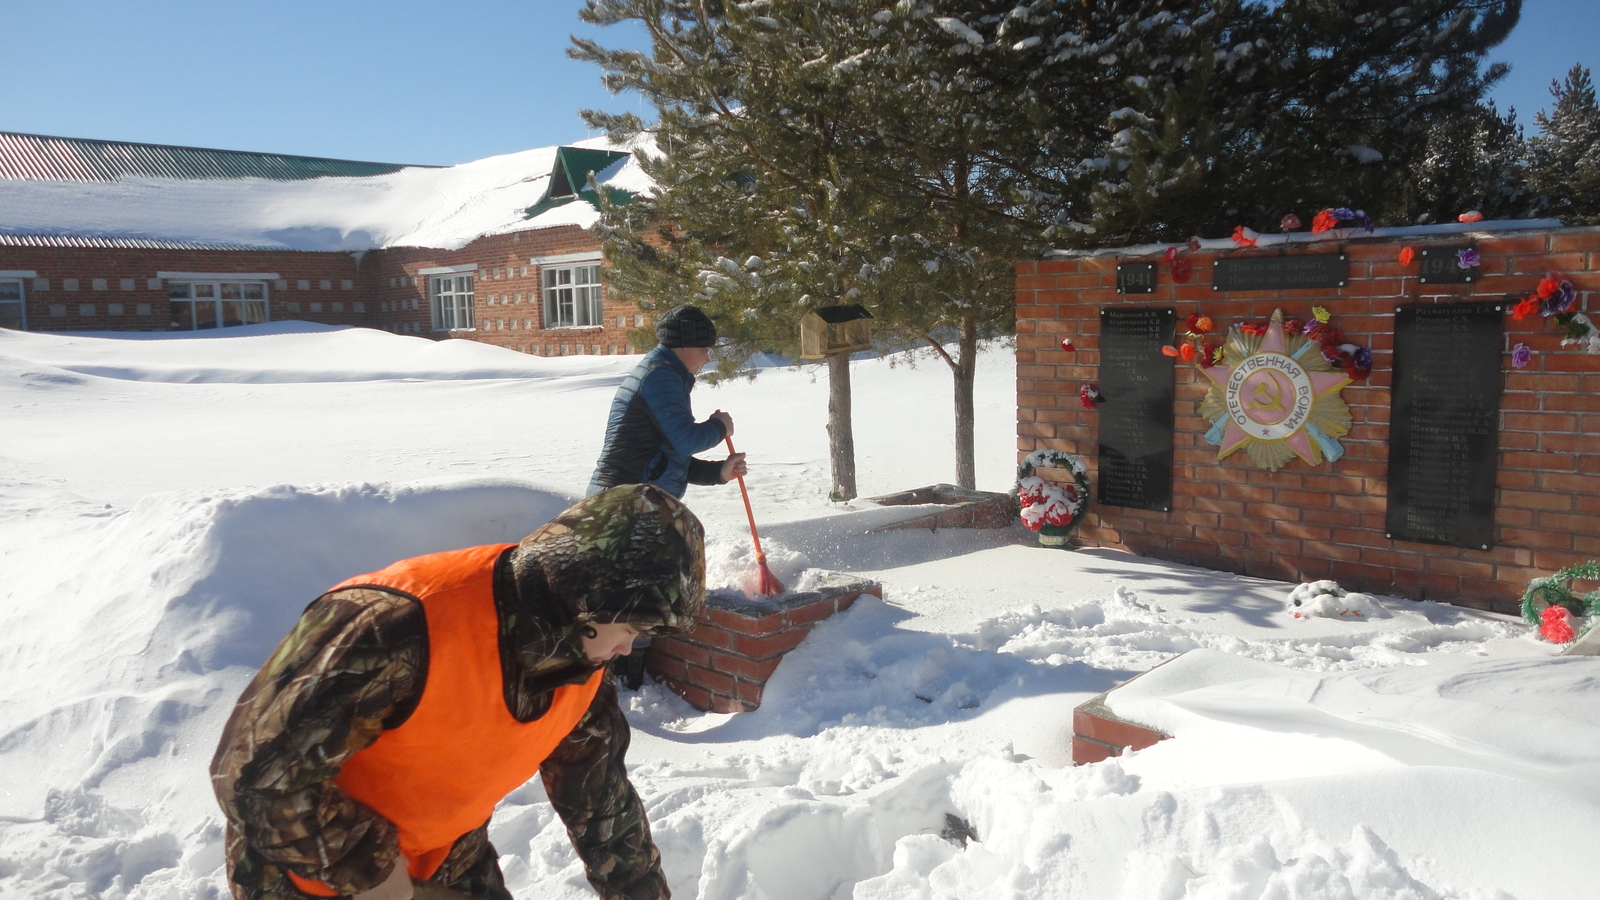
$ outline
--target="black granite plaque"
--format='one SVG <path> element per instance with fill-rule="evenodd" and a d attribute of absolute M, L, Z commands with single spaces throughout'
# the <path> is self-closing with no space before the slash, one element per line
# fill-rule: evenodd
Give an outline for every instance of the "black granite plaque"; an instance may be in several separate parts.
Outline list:
<path fill-rule="evenodd" d="M 1130 294 L 1146 294 L 1154 292 L 1156 283 L 1156 267 L 1154 263 L 1122 263 L 1117 266 L 1117 289 L 1119 293 Z"/>
<path fill-rule="evenodd" d="M 1470 283 L 1476 280 L 1480 268 L 1476 266 L 1463 268 L 1459 265 L 1459 252 L 1470 248 L 1462 247 L 1434 247 L 1423 249 L 1419 254 L 1420 268 L 1419 279 L 1420 283 Z"/>
<path fill-rule="evenodd" d="M 1499 402 L 1502 389 L 1503 305 L 1474 303 L 1400 308 L 1396 310 L 1386 532 L 1392 539 L 1488 550 L 1492 542 L 1498 443 Z"/>
<path fill-rule="evenodd" d="M 1237 291 L 1340 287 L 1345 285 L 1348 277 L 1348 262 L 1346 254 L 1322 254 L 1249 257 L 1217 260 L 1213 267 L 1213 289 L 1217 291 Z"/>
<path fill-rule="evenodd" d="M 1174 308 L 1110 308 L 1101 311 L 1099 388 L 1104 400 L 1099 409 L 1098 480 L 1097 502 L 1105 505 L 1167 511 L 1171 510 L 1174 431 L 1174 359 L 1161 354 L 1161 346 L 1171 343 L 1175 324 Z"/>

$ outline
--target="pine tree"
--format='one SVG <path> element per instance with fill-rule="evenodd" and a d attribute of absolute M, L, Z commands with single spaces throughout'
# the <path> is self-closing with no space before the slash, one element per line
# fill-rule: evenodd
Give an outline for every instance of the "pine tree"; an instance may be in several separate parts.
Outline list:
<path fill-rule="evenodd" d="M 739 4 L 674 3 L 663 0 L 592 0 L 581 15 L 590 22 L 641 21 L 653 35 L 653 55 L 605 49 L 592 42 L 577 41 L 573 55 L 602 65 L 608 86 L 641 91 L 658 112 L 651 132 L 659 155 L 642 163 L 657 183 L 654 195 L 625 207 L 611 207 L 602 230 L 618 291 L 649 306 L 692 298 L 728 323 L 738 343 L 722 357 L 726 368 L 755 351 L 794 352 L 800 315 L 819 306 L 859 302 L 872 310 L 886 344 L 920 343 L 950 367 L 954 382 L 957 436 L 956 482 L 973 487 L 973 379 L 979 342 L 1013 331 L 1011 262 L 1040 249 L 1036 174 L 1045 146 L 1041 100 L 1021 68 L 990 63 L 999 46 L 975 29 L 1000 30 L 1011 4 L 952 0 L 938 4 L 873 0 L 762 0 Z M 830 430 L 835 496 L 855 495 L 849 426 L 848 359 L 830 356 Z M 636 117 L 589 113 L 589 121 L 622 137 L 644 127 Z"/>
<path fill-rule="evenodd" d="M 1055 151 L 1074 174 L 1091 173 L 1086 214 L 1082 180 L 1062 184 L 1063 219 L 1094 226 L 1075 241 L 1103 245 L 1181 240 L 1194 233 L 1226 233 L 1238 224 L 1275 231 L 1282 214 L 1337 205 L 1361 206 L 1392 219 L 1403 210 L 1405 179 L 1436 123 L 1472 106 L 1506 68 L 1482 63 L 1488 50 L 1504 39 L 1520 14 L 1520 0 L 1421 0 L 1399 6 L 1386 0 L 1283 0 L 1277 3 L 1201 0 L 1108 0 L 1092 4 L 1055 5 L 1055 15 L 1030 18 L 1039 65 L 1052 71 L 1060 92 L 1076 92 L 1059 130 L 1073 138 Z"/>
<path fill-rule="evenodd" d="M 1552 82 L 1551 92 L 1555 102 L 1549 114 L 1539 111 L 1534 118 L 1540 133 L 1529 140 L 1529 178 L 1534 188 L 1544 197 L 1550 212 L 1573 224 L 1591 224 L 1600 222 L 1600 111 L 1589 69 L 1575 64 L 1562 83 Z"/>
<path fill-rule="evenodd" d="M 1512 109 L 1502 116 L 1492 101 L 1485 101 L 1436 123 L 1430 130 L 1422 156 L 1412 166 L 1400 215 L 1405 220 L 1423 224 L 1453 221 L 1463 212 L 1476 209 L 1489 219 L 1515 218 L 1536 214 L 1540 208 L 1539 198 L 1527 185 L 1526 143 Z"/>

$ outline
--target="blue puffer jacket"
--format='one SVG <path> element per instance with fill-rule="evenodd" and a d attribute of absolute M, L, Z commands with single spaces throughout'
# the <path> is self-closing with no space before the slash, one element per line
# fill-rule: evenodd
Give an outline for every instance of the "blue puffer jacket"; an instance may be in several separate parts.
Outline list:
<path fill-rule="evenodd" d="M 680 499 L 689 483 L 705 485 L 722 484 L 720 462 L 692 458 L 692 454 L 712 448 L 725 438 L 725 430 L 720 421 L 695 422 L 690 404 L 690 393 L 696 380 L 670 348 L 660 344 L 649 352 L 618 388 L 611 408 L 603 448 L 588 490 L 589 495 L 620 484 L 652 483 Z"/>

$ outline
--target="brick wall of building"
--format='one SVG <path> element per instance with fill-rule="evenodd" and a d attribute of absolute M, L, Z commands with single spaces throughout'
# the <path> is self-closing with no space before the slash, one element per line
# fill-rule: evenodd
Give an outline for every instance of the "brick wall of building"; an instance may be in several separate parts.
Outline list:
<path fill-rule="evenodd" d="M 272 321 L 292 319 L 339 325 L 359 325 L 437 339 L 470 339 L 537 355 L 626 354 L 649 348 L 634 346 L 630 332 L 647 325 L 647 319 L 634 304 L 613 301 L 603 290 L 603 326 L 545 328 L 539 258 L 600 251 L 592 233 L 574 225 L 482 237 L 458 249 L 398 248 L 358 252 L 329 252 L 0 246 L 0 271 L 33 271 L 37 276 L 25 279 L 27 327 L 34 331 L 165 331 L 172 327 L 171 305 L 159 272 L 276 274 L 267 286 Z M 425 268 L 474 265 L 474 329 L 434 332 Z"/>
<path fill-rule="evenodd" d="M 276 274 L 278 278 L 267 283 L 271 319 L 298 319 L 344 325 L 367 324 L 368 312 L 353 255 L 339 252 L 257 251 L 0 246 L 0 271 L 34 271 L 37 277 L 24 279 L 28 329 L 35 331 L 167 331 L 171 321 L 167 287 L 157 276 L 161 272 Z"/>
<path fill-rule="evenodd" d="M 1081 455 L 1096 480 L 1097 413 L 1080 405 L 1078 386 L 1098 381 L 1099 311 L 1108 306 L 1174 307 L 1179 325 L 1192 313 L 1205 312 L 1223 329 L 1243 320 L 1265 319 L 1281 307 L 1285 316 L 1305 320 L 1315 305 L 1329 309 L 1335 326 L 1374 351 L 1371 378 L 1342 390 L 1353 419 L 1342 460 L 1312 467 L 1297 459 L 1275 473 L 1256 467 L 1242 450 L 1222 460 L 1204 437 L 1211 424 L 1197 412 L 1209 381 L 1191 365 L 1176 366 L 1175 457 L 1171 513 L 1092 505 L 1078 541 L 1228 571 L 1292 581 L 1333 578 L 1346 587 L 1512 612 L 1529 580 L 1585 559 L 1600 558 L 1600 356 L 1561 346 L 1559 330 L 1546 318 L 1505 319 L 1504 391 L 1501 401 L 1494 540 L 1489 551 L 1390 540 L 1384 531 L 1394 316 L 1396 306 L 1494 300 L 1531 291 L 1547 270 L 1564 272 L 1580 290 L 1579 308 L 1600 320 L 1600 229 L 1505 231 L 1427 237 L 1345 240 L 1351 279 L 1342 289 L 1216 293 L 1211 286 L 1212 263 L 1220 256 L 1278 253 L 1278 249 L 1191 253 L 1193 280 L 1176 285 L 1161 256 L 1088 256 L 1022 263 L 1017 268 L 1018 455 L 1044 447 Z M 1397 262 L 1401 247 L 1458 246 L 1473 243 L 1481 255 L 1481 278 L 1472 284 L 1420 284 L 1416 267 Z M 1132 260 L 1157 262 L 1156 293 L 1124 296 L 1115 291 L 1117 263 Z M 1521 371 L 1510 366 L 1510 348 L 1520 341 L 1534 349 L 1533 363 Z M 1321 243 L 1287 253 L 1329 252 L 1330 244 Z M 1077 352 L 1062 350 L 1061 338 L 1071 337 Z"/>

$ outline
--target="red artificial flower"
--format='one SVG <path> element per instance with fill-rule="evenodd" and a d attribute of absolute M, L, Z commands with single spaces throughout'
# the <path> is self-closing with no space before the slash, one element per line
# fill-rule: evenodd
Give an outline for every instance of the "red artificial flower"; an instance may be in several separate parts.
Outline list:
<path fill-rule="evenodd" d="M 1061 349 L 1066 352 L 1075 352 L 1076 349 L 1070 337 L 1063 337 L 1060 342 Z"/>
<path fill-rule="evenodd" d="M 1482 221 L 1484 217 L 1480 210 L 1469 210 L 1458 215 L 1458 221 L 1464 223 L 1472 223 Z"/>
<path fill-rule="evenodd" d="M 1198 334 L 1208 334 L 1214 329 L 1214 322 L 1211 317 L 1202 313 L 1197 316 L 1194 320 L 1193 325 L 1190 329 L 1191 333 Z"/>
<path fill-rule="evenodd" d="M 1260 336 L 1264 335 L 1268 329 L 1268 323 L 1241 323 L 1238 327 L 1243 333 L 1255 336 Z"/>
<path fill-rule="evenodd" d="M 1291 335 L 1301 333 L 1303 329 L 1303 323 L 1297 319 L 1286 319 L 1284 322 L 1284 334 Z"/>
<path fill-rule="evenodd" d="M 1210 368 L 1220 361 L 1220 348 L 1208 343 L 1203 343 L 1200 347 L 1199 360 L 1202 368 Z"/>
<path fill-rule="evenodd" d="M 1553 643 L 1569 643 L 1577 636 L 1569 620 L 1570 614 L 1565 607 L 1558 605 L 1552 605 L 1545 608 L 1541 614 L 1540 634 L 1547 640 Z"/>
<path fill-rule="evenodd" d="M 1179 355 L 1179 351 L 1176 347 L 1169 345 L 1165 345 L 1161 347 L 1161 353 L 1168 357 L 1176 357 Z"/>
<path fill-rule="evenodd" d="M 1335 215 L 1332 209 L 1325 209 L 1318 212 L 1313 221 L 1311 229 L 1313 233 L 1322 233 L 1331 230 L 1337 226 L 1339 220 Z"/>
<path fill-rule="evenodd" d="M 1195 355 L 1195 348 L 1193 344 L 1189 343 L 1185 343 L 1178 348 L 1179 356 L 1183 361 L 1188 362 L 1193 360 Z"/>
<path fill-rule="evenodd" d="M 1253 247 L 1257 245 L 1258 232 L 1241 225 L 1235 227 L 1232 238 L 1236 245 L 1243 247 Z"/>
<path fill-rule="evenodd" d="M 1513 318 L 1519 321 L 1530 315 L 1538 313 L 1540 308 L 1540 300 L 1536 293 L 1530 293 L 1522 298 L 1514 307 L 1512 313 Z"/>
<path fill-rule="evenodd" d="M 1178 283 L 1187 283 L 1191 278 L 1193 273 L 1193 269 L 1192 265 L 1186 257 L 1179 257 L 1172 263 L 1171 272 L 1174 281 Z"/>
<path fill-rule="evenodd" d="M 1201 240 L 1198 236 L 1193 236 L 1187 241 L 1187 245 L 1190 251 L 1197 252 L 1200 250 L 1202 245 Z"/>
<path fill-rule="evenodd" d="M 1416 254 L 1414 248 L 1407 246 L 1401 249 L 1398 258 L 1399 263 L 1403 266 L 1410 266 L 1414 262 Z"/>
<path fill-rule="evenodd" d="M 1559 289 L 1559 275 L 1551 272 L 1548 276 L 1540 281 L 1537 286 L 1536 291 L 1538 299 L 1545 300 L 1555 294 Z"/>

